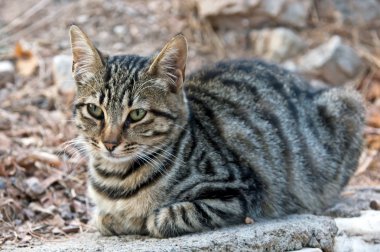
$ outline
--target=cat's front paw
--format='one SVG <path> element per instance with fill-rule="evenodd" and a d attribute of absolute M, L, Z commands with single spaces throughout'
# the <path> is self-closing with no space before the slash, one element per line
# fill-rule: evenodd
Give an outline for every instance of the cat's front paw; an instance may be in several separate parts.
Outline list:
<path fill-rule="evenodd" d="M 147 218 L 147 228 L 150 235 L 154 237 L 161 238 L 165 238 L 178 236 L 189 232 L 187 232 L 179 227 L 175 220 L 176 218 L 176 214 L 175 207 L 171 206 L 163 208 L 157 209 Z"/>
<path fill-rule="evenodd" d="M 93 224 L 97 229 L 103 236 L 110 236 L 115 235 L 115 231 L 113 229 L 113 219 L 112 215 L 108 214 L 103 215 L 99 214 L 95 216 L 93 220 Z"/>
<path fill-rule="evenodd" d="M 148 216 L 147 221 L 147 228 L 150 235 L 154 237 L 160 238 L 164 238 L 160 231 L 160 226 L 163 226 L 163 214 L 160 214 L 160 209 L 156 209 L 152 214 Z M 161 215 L 161 219 L 160 217 Z"/>
<path fill-rule="evenodd" d="M 201 226 L 193 217 L 192 210 L 193 211 L 192 203 L 185 202 L 175 204 L 155 210 L 147 217 L 146 227 L 150 235 L 158 238 L 162 238 L 173 237 L 194 232 L 202 230 Z"/>

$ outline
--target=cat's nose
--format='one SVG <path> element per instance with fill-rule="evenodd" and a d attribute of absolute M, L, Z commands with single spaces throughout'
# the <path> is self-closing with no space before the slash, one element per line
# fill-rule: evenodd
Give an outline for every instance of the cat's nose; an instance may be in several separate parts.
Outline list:
<path fill-rule="evenodd" d="M 109 152 L 111 152 L 117 147 L 118 143 L 116 142 L 104 142 L 104 144 L 106 148 Z"/>

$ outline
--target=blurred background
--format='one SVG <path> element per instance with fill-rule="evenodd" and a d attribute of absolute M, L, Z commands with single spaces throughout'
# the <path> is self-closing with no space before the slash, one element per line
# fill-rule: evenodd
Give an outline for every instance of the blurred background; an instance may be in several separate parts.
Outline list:
<path fill-rule="evenodd" d="M 188 72 L 225 58 L 261 58 L 277 63 L 309 80 L 315 86 L 350 86 L 362 93 L 366 100 L 368 111 L 365 132 L 366 143 L 358 170 L 349 187 L 364 190 L 380 190 L 380 0 L 183 0 L 124 0 L 100 1 L 80 0 L 26 0 L 20 1 L 0 0 L 0 243 L 28 244 L 34 238 L 52 238 L 93 230 L 88 224 L 90 205 L 86 197 L 86 157 L 80 153 L 80 147 L 69 141 L 77 136 L 71 118 L 71 104 L 76 90 L 71 75 L 71 61 L 68 31 L 70 25 L 76 24 L 86 32 L 100 50 L 107 53 L 153 55 L 174 35 L 181 32 L 187 37 L 189 44 Z M 380 207 L 375 199 L 372 208 Z M 369 207 L 367 200 L 360 208 Z M 356 194 L 351 191 L 341 196 Z"/>

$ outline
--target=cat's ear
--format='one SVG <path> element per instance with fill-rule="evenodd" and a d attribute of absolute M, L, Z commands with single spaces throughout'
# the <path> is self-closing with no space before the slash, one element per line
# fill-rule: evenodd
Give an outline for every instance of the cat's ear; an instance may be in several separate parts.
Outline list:
<path fill-rule="evenodd" d="M 185 78 L 185 72 L 187 57 L 187 43 L 186 39 L 182 34 L 178 34 L 170 40 L 160 52 L 153 61 L 149 68 L 148 73 L 155 75 L 162 76 L 166 78 L 170 81 L 172 91 L 177 92 L 181 88 Z"/>
<path fill-rule="evenodd" d="M 105 65 L 104 57 L 102 55 L 95 47 L 84 32 L 78 27 L 73 24 L 70 29 L 70 37 L 72 52 L 73 62 L 72 69 L 75 80 L 79 83 L 86 83 L 87 80 L 91 79 L 103 70 Z"/>

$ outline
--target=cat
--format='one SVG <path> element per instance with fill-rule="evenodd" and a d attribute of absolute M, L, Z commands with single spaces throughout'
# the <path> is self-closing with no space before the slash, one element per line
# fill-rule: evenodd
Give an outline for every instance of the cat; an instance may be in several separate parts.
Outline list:
<path fill-rule="evenodd" d="M 258 60 L 242 60 L 222 61 L 185 77 L 187 54 L 187 41 L 181 33 L 172 38 L 155 57 L 143 57 L 135 55 L 108 56 L 97 49 L 87 36 L 76 26 L 72 26 L 70 32 L 73 60 L 73 75 L 77 85 L 77 95 L 74 103 L 74 120 L 90 156 L 88 192 L 96 207 L 93 220 L 102 235 L 139 234 L 162 238 L 176 236 L 244 223 L 245 218 L 251 218 L 256 221 L 297 213 L 319 213 L 333 202 L 356 168 L 361 151 L 364 110 L 362 98 L 356 91 L 342 88 L 316 89 L 293 74 L 275 65 Z"/>

